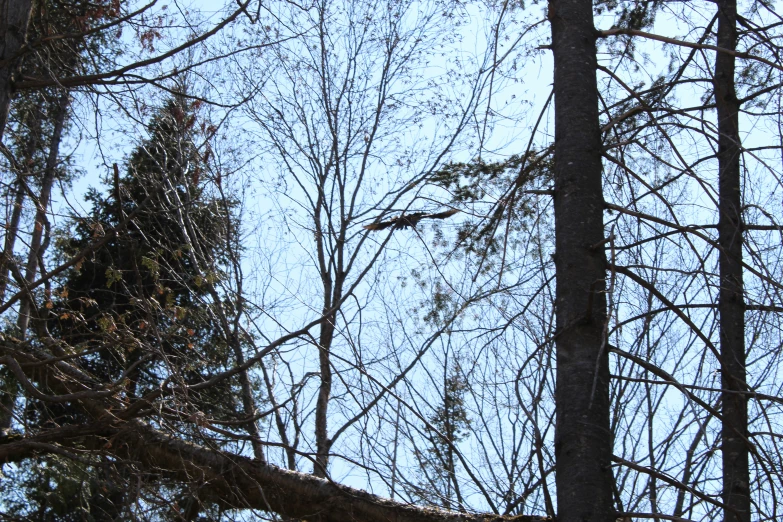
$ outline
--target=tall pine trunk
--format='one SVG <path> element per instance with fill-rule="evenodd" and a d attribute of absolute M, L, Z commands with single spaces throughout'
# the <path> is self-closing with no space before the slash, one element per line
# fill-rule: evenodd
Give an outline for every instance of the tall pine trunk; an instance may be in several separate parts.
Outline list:
<path fill-rule="evenodd" d="M 609 379 L 608 352 L 604 335 L 606 316 L 606 263 L 604 244 L 601 143 L 598 112 L 596 41 L 591 0 L 550 0 L 549 7 L 554 58 L 555 136 L 555 185 L 556 277 L 557 363 L 555 455 L 559 522 L 614 522 L 611 461 L 612 447 L 609 412 Z"/>
<path fill-rule="evenodd" d="M 719 219 L 718 226 L 720 250 L 719 255 L 720 282 L 719 303 L 722 391 L 722 409 L 723 421 L 721 438 L 723 477 L 723 502 L 727 507 L 724 517 L 727 522 L 750 522 L 750 512 L 748 456 L 747 395 L 738 392 L 747 392 L 746 381 L 744 306 L 742 261 L 743 231 L 741 212 L 740 165 L 740 141 L 738 123 L 739 104 L 735 90 L 735 57 L 729 54 L 719 52 L 716 56 L 714 84 L 718 121 L 719 143 L 718 157 L 719 165 Z M 718 22 L 717 46 L 735 51 L 737 40 L 737 11 L 736 0 L 717 0 Z"/>

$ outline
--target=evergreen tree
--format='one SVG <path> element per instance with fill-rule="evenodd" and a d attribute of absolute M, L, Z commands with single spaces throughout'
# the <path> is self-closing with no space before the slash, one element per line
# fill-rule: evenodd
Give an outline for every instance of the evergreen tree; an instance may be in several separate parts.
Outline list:
<path fill-rule="evenodd" d="M 81 354 L 81 367 L 99 381 L 123 381 L 125 399 L 130 402 L 162 387 L 197 383 L 228 367 L 230 355 L 226 341 L 225 313 L 233 313 L 233 304 L 214 289 L 227 263 L 225 244 L 235 232 L 230 216 L 231 204 L 210 196 L 205 188 L 207 154 L 201 155 L 193 140 L 195 117 L 193 107 L 182 95 L 168 101 L 148 125 L 149 137 L 132 152 L 125 175 L 115 166 L 108 195 L 92 189 L 87 198 L 93 205 L 89 218 L 79 219 L 57 243 L 59 256 L 67 257 L 103 240 L 102 246 L 65 276 L 55 294 L 40 309 L 48 309 L 47 330 L 63 341 L 64 351 Z M 161 478 L 153 475 L 140 476 L 132 466 L 97 456 L 87 464 L 47 458 L 18 475 L 28 492 L 27 501 L 37 504 L 15 510 L 37 520 L 118 520 L 128 518 L 128 508 L 142 492 L 134 482 L 148 483 L 156 492 L 167 488 L 158 484 Z M 234 380 L 194 398 L 197 410 L 188 413 L 228 419 L 240 417 Z M 82 412 L 72 406 L 30 401 L 25 413 L 29 422 L 41 427 L 88 421 Z M 187 487 L 174 487 L 166 494 L 180 499 L 184 509 L 194 518 L 202 508 Z M 176 520 L 183 518 L 175 504 L 170 510 Z M 174 375 L 180 382 L 170 382 Z"/>
<path fill-rule="evenodd" d="M 423 479 L 420 488 L 411 493 L 426 503 L 448 509 L 464 509 L 463 499 L 457 478 L 458 458 L 457 445 L 467 438 L 470 420 L 465 403 L 465 394 L 469 385 L 459 363 L 455 362 L 446 368 L 444 378 L 442 404 L 438 406 L 430 417 L 425 432 L 429 447 L 419 455 Z"/>
<path fill-rule="evenodd" d="M 207 305 L 214 284 L 222 277 L 227 260 L 222 248 L 230 233 L 229 205 L 207 196 L 201 178 L 206 165 L 191 138 L 195 117 L 183 98 L 170 100 L 149 125 L 149 138 L 131 154 L 126 175 L 121 177 L 115 168 L 112 191 L 106 196 L 94 190 L 87 196 L 93 207 L 90 217 L 75 223 L 73 236 L 59 243 L 64 254 L 75 254 L 114 229 L 118 229 L 93 256 L 70 273 L 62 286 L 51 326 L 71 345 L 85 351 L 95 350 L 96 356 L 86 358 L 85 366 L 104 377 L 116 378 L 142 356 L 184 368 L 183 378 L 188 381 L 203 377 L 199 368 L 222 366 L 226 359 L 224 335 Z M 155 374 L 138 370 L 131 379 L 133 396 L 159 384 Z M 198 345 L 198 356 L 193 356 Z"/>

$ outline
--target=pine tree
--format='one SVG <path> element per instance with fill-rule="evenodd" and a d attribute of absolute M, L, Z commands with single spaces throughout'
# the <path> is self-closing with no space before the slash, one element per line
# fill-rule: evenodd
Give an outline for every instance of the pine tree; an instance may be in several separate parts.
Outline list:
<path fill-rule="evenodd" d="M 413 496 L 419 498 L 425 503 L 450 509 L 464 509 L 462 496 L 457 478 L 458 458 L 457 445 L 467 438 L 470 419 L 465 403 L 465 395 L 469 385 L 458 361 L 454 361 L 445 368 L 442 396 L 442 402 L 429 418 L 429 422 L 425 430 L 428 447 L 417 454 L 419 459 L 422 478 L 420 487 L 411 492 Z"/>
<path fill-rule="evenodd" d="M 131 153 L 125 175 L 121 176 L 116 164 L 107 195 L 92 189 L 87 200 L 93 204 L 89 217 L 80 219 L 57 241 L 58 255 L 65 258 L 97 241 L 106 240 L 100 248 L 66 275 L 54 295 L 39 308 L 49 310 L 46 328 L 63 342 L 65 352 L 82 354 L 81 367 L 100 381 L 123 381 L 128 402 L 166 385 L 166 378 L 174 375 L 181 380 L 170 385 L 197 383 L 228 367 L 230 356 L 224 330 L 214 310 L 215 284 L 224 276 L 226 241 L 236 232 L 231 220 L 231 203 L 208 195 L 205 185 L 208 155 L 199 153 L 193 139 L 195 119 L 194 108 L 182 95 L 167 101 L 148 126 L 149 137 Z M 29 515 L 37 509 L 36 520 L 61 520 L 64 513 L 74 513 L 77 520 L 109 520 L 126 518 L 128 507 L 140 493 L 135 483 L 140 478 L 157 491 L 159 476 L 135 474 L 134 467 L 98 457 L 88 465 L 55 459 L 45 459 L 18 477 L 28 491 L 27 499 L 38 503 L 22 511 Z M 204 416 L 226 418 L 240 417 L 234 380 L 191 399 Z M 27 421 L 42 427 L 87 421 L 82 412 L 72 406 L 31 401 L 26 411 Z M 191 504 L 196 494 L 188 492 L 187 487 L 173 486 L 168 494 Z M 231 313 L 231 300 L 221 296 L 220 308 Z M 194 517 L 202 507 L 197 505 L 188 509 Z M 174 507 L 174 519 L 182 516 Z"/>
<path fill-rule="evenodd" d="M 71 345 L 83 350 L 97 349 L 97 355 L 86 364 L 90 369 L 104 376 L 118 377 L 127 366 L 142 356 L 170 356 L 182 364 L 194 357 L 190 354 L 198 345 L 200 358 L 209 365 L 224 364 L 226 355 L 221 331 L 206 307 L 210 287 L 220 279 L 227 260 L 221 248 L 231 231 L 229 208 L 226 203 L 207 197 L 201 178 L 205 164 L 191 139 L 195 117 L 182 98 L 169 101 L 149 126 L 149 138 L 132 153 L 125 177 L 115 170 L 109 195 L 93 191 L 87 196 L 93 207 L 90 217 L 75 223 L 73 236 L 59 244 L 64 254 L 76 253 L 129 219 L 128 224 L 111 237 L 100 250 L 69 274 L 60 291 L 61 300 L 55 310 L 52 327 Z M 131 379 L 133 386 L 157 386 L 155 380 L 138 371 L 139 379 Z M 139 342 L 156 353 L 134 349 Z M 113 346 L 107 346 L 106 335 L 118 342 Z"/>

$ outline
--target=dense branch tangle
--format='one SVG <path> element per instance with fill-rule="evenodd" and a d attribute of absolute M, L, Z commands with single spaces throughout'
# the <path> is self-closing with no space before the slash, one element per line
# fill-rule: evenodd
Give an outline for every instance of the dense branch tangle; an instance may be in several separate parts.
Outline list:
<path fill-rule="evenodd" d="M 202 26 L 197 13 L 109 3 L 85 18 L 39 18 L 63 10 L 33 11 L 32 36 L 1 63 L 17 77 L 2 93 L 14 97 L 4 138 L 6 219 L 0 310 L 3 314 L 0 458 L 12 496 L 3 515 L 21 518 L 75 512 L 108 519 L 511 520 L 615 521 L 618 517 L 667 520 L 780 519 L 781 295 L 779 16 L 766 4 L 551 0 L 546 13 L 537 6 L 385 2 L 241 3 Z M 102 166 L 86 206 L 67 185 L 79 158 L 66 152 L 78 132 L 94 135 Z M 551 50 L 557 67 L 551 92 L 539 57 Z M 123 140 L 112 143 L 105 129 L 110 113 Z M 164 20 L 174 20 L 188 31 L 163 33 Z"/>

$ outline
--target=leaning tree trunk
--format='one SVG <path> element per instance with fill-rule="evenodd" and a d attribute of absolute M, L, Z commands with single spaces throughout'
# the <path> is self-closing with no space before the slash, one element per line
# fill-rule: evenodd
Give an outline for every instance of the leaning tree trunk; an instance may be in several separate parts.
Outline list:
<path fill-rule="evenodd" d="M 0 142 L 2 139 L 7 120 L 13 89 L 12 80 L 18 64 L 17 58 L 25 42 L 32 5 L 32 0 L 0 0 Z"/>
<path fill-rule="evenodd" d="M 735 57 L 727 53 L 719 52 L 716 56 L 714 87 L 718 119 L 719 203 L 719 216 L 718 227 L 720 251 L 719 256 L 720 282 L 719 303 L 722 391 L 722 412 L 723 420 L 721 438 L 723 478 L 723 502 L 727 507 L 723 518 L 728 522 L 750 522 L 748 434 L 747 417 L 747 396 L 741 392 L 746 391 L 745 334 L 742 259 L 743 237 L 741 210 L 740 165 L 740 141 L 738 123 L 739 104 L 735 90 Z M 719 47 L 735 51 L 737 39 L 736 21 L 737 13 L 736 0 L 718 0 L 718 26 L 717 43 Z"/>
<path fill-rule="evenodd" d="M 556 312 L 557 324 L 556 355 L 557 365 L 555 454 L 559 522 L 614 522 L 611 461 L 613 436 L 610 431 L 608 354 L 605 337 L 606 305 L 605 291 L 606 263 L 604 241 L 601 146 L 596 75 L 596 31 L 593 24 L 592 2 L 588 0 L 550 0 L 549 7 L 554 58 L 555 134 L 555 194 L 554 198 L 556 245 Z"/>

